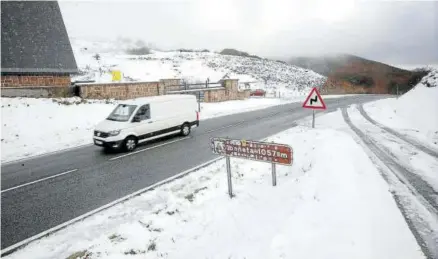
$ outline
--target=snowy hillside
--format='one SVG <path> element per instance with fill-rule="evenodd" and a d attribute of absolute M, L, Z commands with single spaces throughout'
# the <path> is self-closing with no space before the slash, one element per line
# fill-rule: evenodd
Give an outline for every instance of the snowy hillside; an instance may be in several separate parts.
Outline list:
<path fill-rule="evenodd" d="M 433 146 L 438 147 L 438 105 L 436 101 L 438 98 L 438 69 L 433 70 L 421 80 L 421 82 L 408 92 L 399 98 L 387 99 L 369 103 L 365 105 L 366 110 L 380 123 L 400 131 L 405 134 L 418 139 Z"/>
<path fill-rule="evenodd" d="M 71 80 L 94 80 L 98 82 L 111 82 L 111 70 L 120 70 L 123 74 L 123 81 L 153 81 L 166 78 L 181 78 L 189 83 L 204 82 L 208 79 L 212 82 L 216 82 L 224 77 L 240 79 L 241 83 L 246 82 L 257 82 L 250 84 L 251 88 L 283 88 L 300 91 L 310 87 L 318 86 L 324 82 L 325 77 L 312 71 L 276 61 L 243 57 L 222 55 L 210 52 L 185 52 L 171 51 L 167 52 L 157 51 L 147 55 L 128 55 L 124 53 L 125 49 L 132 47 L 129 43 L 117 41 L 113 42 L 93 42 L 73 39 L 72 43 L 76 60 L 81 71 L 81 75 L 75 77 Z M 100 60 L 95 59 L 97 53 Z"/>

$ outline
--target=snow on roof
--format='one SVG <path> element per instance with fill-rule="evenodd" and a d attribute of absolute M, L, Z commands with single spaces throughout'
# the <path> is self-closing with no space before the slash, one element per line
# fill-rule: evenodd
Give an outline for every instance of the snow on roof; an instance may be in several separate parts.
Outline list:
<path fill-rule="evenodd" d="M 171 101 L 178 100 L 189 99 L 196 100 L 196 97 L 193 95 L 180 95 L 174 94 L 176 95 L 169 95 L 157 96 L 145 97 L 120 101 L 121 104 L 134 105 L 139 105 L 148 103 L 161 102 Z"/>

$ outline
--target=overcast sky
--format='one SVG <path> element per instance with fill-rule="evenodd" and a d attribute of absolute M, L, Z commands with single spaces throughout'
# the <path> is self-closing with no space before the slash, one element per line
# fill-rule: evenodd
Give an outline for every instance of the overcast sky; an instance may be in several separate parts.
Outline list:
<path fill-rule="evenodd" d="M 187 48 L 207 48 L 213 50 L 219 50 L 225 48 L 235 48 L 266 57 L 286 58 L 290 56 L 299 56 L 316 55 L 339 52 L 350 53 L 392 64 L 438 64 L 438 1 L 362 1 L 340 0 L 184 0 L 101 1 L 59 1 L 68 32 L 71 37 L 85 39 L 114 39 L 121 37 L 143 40 L 164 49 Z"/>

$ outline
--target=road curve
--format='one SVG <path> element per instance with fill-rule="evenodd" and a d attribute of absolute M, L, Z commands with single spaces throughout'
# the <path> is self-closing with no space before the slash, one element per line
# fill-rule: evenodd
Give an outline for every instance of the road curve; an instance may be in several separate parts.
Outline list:
<path fill-rule="evenodd" d="M 167 138 L 138 147 L 139 152 L 127 155 L 118 153 L 106 153 L 96 146 L 89 146 L 2 165 L 1 222 L 1 248 L 3 249 L 16 243 L 95 209 L 122 197 L 215 158 L 209 149 L 209 138 L 218 136 L 234 138 L 261 139 L 295 126 L 295 121 L 311 115 L 311 111 L 300 108 L 302 103 L 293 103 L 260 110 L 232 115 L 201 121 L 200 127 L 194 130 L 190 138 Z M 389 96 L 364 95 L 330 99 L 326 100 L 329 112 L 354 103 L 361 103 L 388 97 Z"/>

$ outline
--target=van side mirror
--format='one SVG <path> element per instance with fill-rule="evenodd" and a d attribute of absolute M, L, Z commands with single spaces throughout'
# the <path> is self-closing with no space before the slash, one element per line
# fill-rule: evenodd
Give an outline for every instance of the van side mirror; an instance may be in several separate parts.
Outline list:
<path fill-rule="evenodd" d="M 141 122 L 141 120 L 140 116 L 136 116 L 138 115 L 134 116 L 132 122 Z"/>

